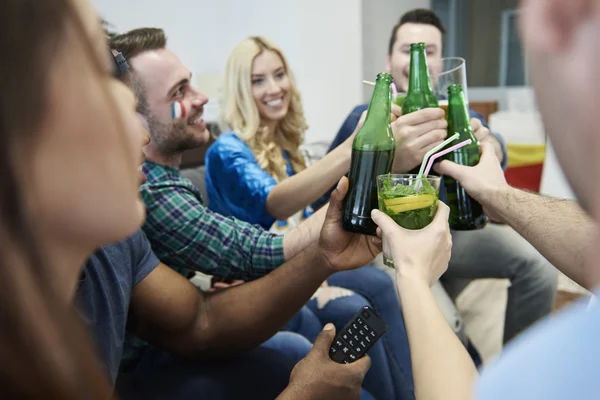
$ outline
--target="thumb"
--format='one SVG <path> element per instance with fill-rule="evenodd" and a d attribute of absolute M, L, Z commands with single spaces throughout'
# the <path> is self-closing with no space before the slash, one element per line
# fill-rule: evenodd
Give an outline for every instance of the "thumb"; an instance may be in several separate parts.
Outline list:
<path fill-rule="evenodd" d="M 432 225 L 440 223 L 447 224 L 449 219 L 450 208 L 443 202 L 442 201 L 438 201 L 438 206 L 436 214 Z"/>
<path fill-rule="evenodd" d="M 447 160 L 444 160 L 434 166 L 434 170 L 440 174 L 449 176 L 460 182 L 464 177 L 470 167 L 466 167 Z"/>
<path fill-rule="evenodd" d="M 373 220 L 378 226 L 381 230 L 384 236 L 390 233 L 395 229 L 399 229 L 399 225 L 395 223 L 393 219 L 386 214 L 377 209 L 371 211 L 371 216 Z"/>
<path fill-rule="evenodd" d="M 498 158 L 495 151 L 494 146 L 490 143 L 485 141 L 480 143 L 481 151 L 480 163 L 489 160 L 493 158 L 494 162 L 498 162 Z"/>
<path fill-rule="evenodd" d="M 320 355 L 329 355 L 329 350 L 334 339 L 336 330 L 332 323 L 328 323 L 319 334 L 315 340 L 313 345 L 313 349 Z"/>
<path fill-rule="evenodd" d="M 330 219 L 337 220 L 342 218 L 343 201 L 347 193 L 349 184 L 348 178 L 345 176 L 343 176 L 338 183 L 338 184 L 331 196 L 328 211 L 327 209 L 326 219 Z"/>

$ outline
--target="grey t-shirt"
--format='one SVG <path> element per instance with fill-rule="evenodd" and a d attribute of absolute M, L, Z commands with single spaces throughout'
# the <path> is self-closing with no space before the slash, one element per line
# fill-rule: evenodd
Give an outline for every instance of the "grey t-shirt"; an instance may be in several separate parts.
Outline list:
<path fill-rule="evenodd" d="M 126 325 L 131 296 L 133 287 L 143 280 L 147 275 L 157 267 L 159 261 L 153 253 L 143 232 L 139 229 L 134 235 L 120 242 L 103 247 L 93 254 L 87 262 L 83 270 L 76 296 L 76 303 L 81 317 L 90 330 L 98 354 L 112 383 L 114 384 L 123 353 Z"/>

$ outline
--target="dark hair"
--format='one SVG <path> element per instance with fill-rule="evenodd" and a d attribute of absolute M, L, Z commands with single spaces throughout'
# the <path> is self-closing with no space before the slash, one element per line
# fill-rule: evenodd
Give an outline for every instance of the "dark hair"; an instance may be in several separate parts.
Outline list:
<path fill-rule="evenodd" d="M 396 39 L 398 29 L 403 25 L 407 23 L 414 23 L 431 25 L 439 29 L 443 36 L 445 34 L 446 30 L 440 18 L 436 13 L 429 9 L 423 9 L 419 8 L 406 12 L 400 19 L 393 29 L 389 40 L 388 53 L 391 55 Z"/>
<path fill-rule="evenodd" d="M 0 65 L 0 180 L 0 361 L 0 398 L 53 399 L 97 399 L 110 397 L 111 390 L 98 365 L 88 337 L 70 304 L 65 303 L 53 282 L 53 277 L 41 253 L 40 241 L 27 206 L 25 183 L 27 156 L 31 152 L 49 108 L 49 90 L 52 70 L 49 66 L 59 57 L 67 56 L 65 43 L 72 37 L 82 41 L 80 48 L 89 55 L 93 46 L 70 0 L 1 0 L 0 5 L 0 53 L 8 57 Z"/>
<path fill-rule="evenodd" d="M 159 28 L 138 28 L 125 33 L 114 36 L 110 40 L 110 47 L 122 53 L 124 57 L 128 60 L 145 51 L 161 49 L 165 48 L 167 39 L 163 30 Z"/>
<path fill-rule="evenodd" d="M 153 50 L 162 49 L 166 47 L 167 38 L 164 31 L 159 28 L 138 28 L 125 33 L 115 36 L 110 39 L 110 47 L 119 52 L 128 60 L 143 52 Z M 150 112 L 145 88 L 139 77 L 137 77 L 133 68 L 131 68 L 131 80 L 137 101 L 137 111 L 148 118 Z"/>

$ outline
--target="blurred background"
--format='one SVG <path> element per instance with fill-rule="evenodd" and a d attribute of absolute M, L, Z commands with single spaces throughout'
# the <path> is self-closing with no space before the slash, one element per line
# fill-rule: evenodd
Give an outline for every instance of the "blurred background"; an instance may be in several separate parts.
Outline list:
<path fill-rule="evenodd" d="M 460 56 L 467 60 L 470 99 L 498 101 L 499 110 L 509 107 L 509 89 L 526 86 L 528 80 L 525 71 L 526 61 L 522 54 L 514 22 L 517 0 L 478 1 L 474 0 L 255 0 L 175 0 L 156 2 L 141 0 L 93 0 L 102 17 L 111 24 L 114 31 L 119 32 L 142 26 L 164 27 L 171 47 L 195 75 L 195 84 L 211 98 L 209 117 L 216 114 L 223 72 L 228 54 L 240 40 L 251 35 L 264 35 L 276 41 L 286 53 L 298 82 L 311 128 L 307 134 L 307 141 L 331 140 L 348 112 L 356 105 L 369 100 L 372 88 L 361 84 L 361 79 L 374 80 L 377 73 L 383 70 L 390 31 L 404 12 L 417 7 L 431 8 L 439 14 L 446 25 L 445 56 Z"/>

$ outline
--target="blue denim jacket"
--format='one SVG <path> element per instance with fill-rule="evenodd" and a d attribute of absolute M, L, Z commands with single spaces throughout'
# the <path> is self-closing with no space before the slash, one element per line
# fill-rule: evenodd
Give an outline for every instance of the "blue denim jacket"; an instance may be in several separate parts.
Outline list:
<path fill-rule="evenodd" d="M 364 111 L 368 109 L 368 104 L 363 104 L 354 108 L 342 125 L 331 145 L 328 151 L 329 152 L 336 148 L 348 138 L 351 136 L 354 130 L 357 125 L 361 115 Z M 503 155 L 502 166 L 505 170 L 507 163 L 507 153 L 505 141 L 500 135 L 492 132 L 499 142 L 502 148 Z M 334 188 L 331 188 L 329 191 L 313 204 L 313 209 L 317 210 L 329 201 L 329 198 Z M 470 109 L 470 114 L 471 118 L 478 118 L 486 128 L 488 127 L 487 123 L 482 115 Z M 444 193 L 441 190 L 440 193 Z"/>

